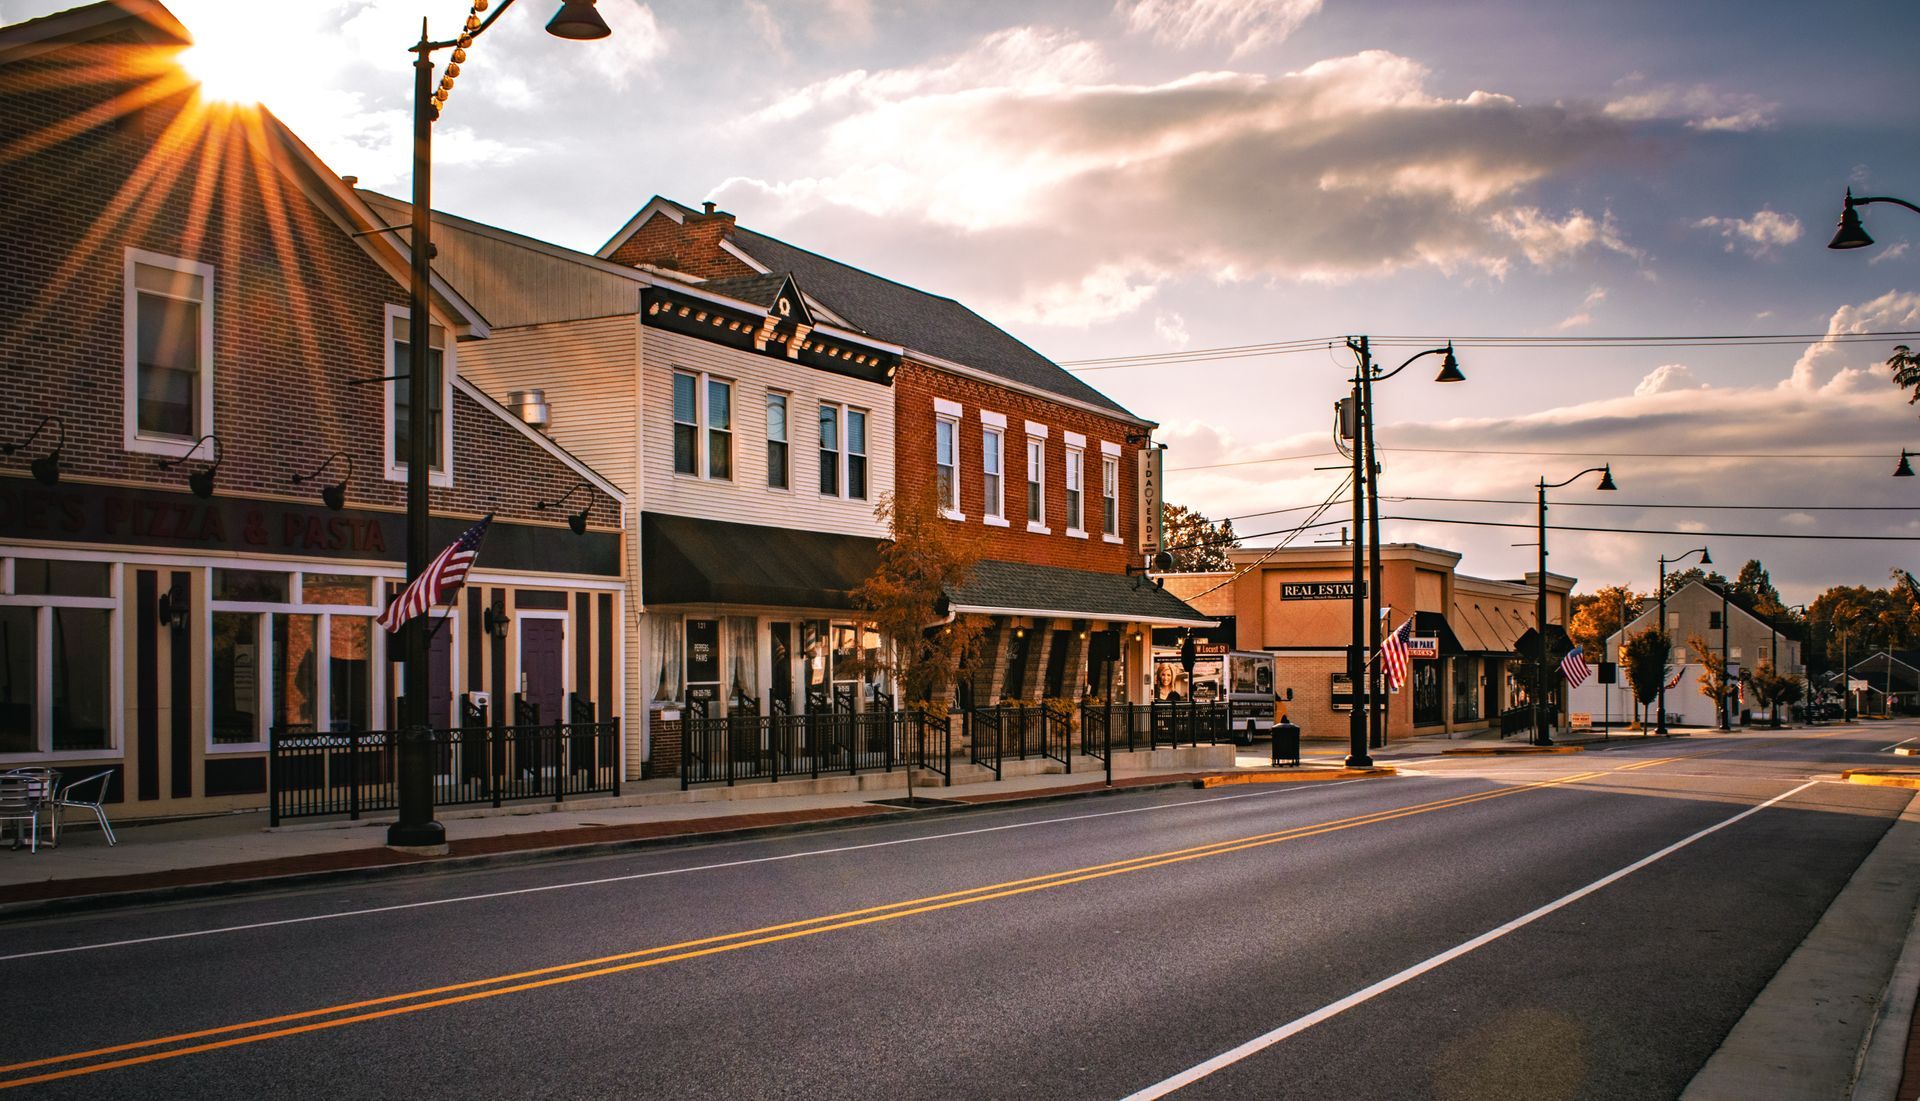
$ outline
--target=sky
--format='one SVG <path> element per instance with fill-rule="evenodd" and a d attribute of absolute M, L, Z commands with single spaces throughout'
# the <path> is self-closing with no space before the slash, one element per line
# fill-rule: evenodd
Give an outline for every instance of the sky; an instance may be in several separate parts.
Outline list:
<path fill-rule="evenodd" d="M 1159 426 L 1168 450 L 1167 496 L 1269 541 L 1338 539 L 1338 529 L 1288 530 L 1339 487 L 1330 416 L 1354 369 L 1345 336 L 1459 338 L 1464 384 L 1435 385 L 1430 357 L 1375 391 L 1385 513 L 1384 538 L 1460 550 L 1463 573 L 1512 578 L 1534 568 L 1532 530 L 1436 522 L 1533 523 L 1535 486 L 1610 461 L 1620 492 L 1596 495 L 1592 476 L 1552 493 L 1551 523 L 1600 529 L 1550 533 L 1551 567 L 1588 590 L 1616 582 L 1650 590 L 1658 559 L 1705 543 L 1728 574 L 1759 557 L 1791 603 L 1835 584 L 1886 585 L 1889 568 L 1919 564 L 1920 518 L 1920 479 L 1889 478 L 1902 447 L 1920 449 L 1920 418 L 1882 366 L 1898 339 L 1665 347 L 1488 347 L 1472 338 L 1826 334 L 1920 331 L 1920 216 L 1885 204 L 1862 208 L 1874 249 L 1827 251 L 1844 189 L 1920 200 L 1919 6 L 1908 2 L 1387 2 L 1383 0 L 1034 0 L 953 4 L 867 0 L 598 0 L 615 35 L 599 43 L 564 42 L 541 33 L 552 0 L 524 0 L 473 47 L 436 134 L 434 196 L 438 208 L 589 251 L 598 248 L 650 195 L 719 203 L 744 225 L 968 304 Z M 424 14 L 437 38 L 454 33 L 467 8 L 449 0 L 176 0 L 168 5 L 197 36 L 205 75 L 273 108 L 336 170 L 395 195 L 408 190 L 409 54 Z M 0 24 L 60 10 L 61 0 L 0 0 Z M 1206 349 L 1304 341 L 1290 354 L 1208 357 Z M 1095 368 L 1074 361 L 1164 355 L 1150 367 Z M 1381 341 L 1384 368 L 1427 345 Z M 1880 541 L 1766 539 L 1763 534 L 1882 536 Z"/>

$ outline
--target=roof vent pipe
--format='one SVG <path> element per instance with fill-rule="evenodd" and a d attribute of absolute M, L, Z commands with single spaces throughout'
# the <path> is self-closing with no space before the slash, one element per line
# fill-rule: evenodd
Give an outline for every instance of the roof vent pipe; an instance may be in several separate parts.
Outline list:
<path fill-rule="evenodd" d="M 509 391 L 508 403 L 514 413 L 527 424 L 542 432 L 547 431 L 551 421 L 551 410 L 541 389 Z"/>

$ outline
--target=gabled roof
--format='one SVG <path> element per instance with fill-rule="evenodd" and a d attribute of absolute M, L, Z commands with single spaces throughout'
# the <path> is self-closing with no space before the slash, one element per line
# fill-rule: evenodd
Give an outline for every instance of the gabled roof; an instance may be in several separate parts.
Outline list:
<path fill-rule="evenodd" d="M 975 370 L 1027 388 L 1067 399 L 1143 425 L 1150 424 L 956 300 L 932 294 L 736 225 L 721 246 L 764 274 L 792 274 L 812 297 L 852 326 L 909 349 L 911 359 Z M 657 213 L 680 223 L 699 212 L 656 195 L 597 252 L 607 258 Z"/>
<path fill-rule="evenodd" d="M 141 40 L 157 45 L 189 45 L 192 41 L 190 33 L 164 6 L 154 0 L 105 0 L 100 2 L 17 23 L 0 28 L 0 63 L 20 60 L 33 54 L 114 34 L 132 33 Z"/>
<path fill-rule="evenodd" d="M 1044 617 L 1103 619 L 1114 621 L 1190 626 L 1213 626 L 1217 621 L 1197 611 L 1175 595 L 1136 577 L 1063 567 L 990 560 L 976 562 L 967 581 L 947 591 L 953 612 L 964 614 L 1021 615 Z"/>

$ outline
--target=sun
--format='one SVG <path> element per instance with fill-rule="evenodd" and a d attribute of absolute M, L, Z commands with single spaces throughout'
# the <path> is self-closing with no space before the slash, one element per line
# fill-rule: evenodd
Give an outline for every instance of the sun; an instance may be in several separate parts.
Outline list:
<path fill-rule="evenodd" d="M 179 61 L 189 74 L 200 83 L 203 95 L 212 100 L 251 105 L 261 103 L 273 92 L 277 82 L 284 80 L 287 63 L 285 53 L 247 33 L 248 27 L 244 22 L 237 21 L 223 25 L 216 22 L 196 31 L 194 44 L 180 54 Z"/>

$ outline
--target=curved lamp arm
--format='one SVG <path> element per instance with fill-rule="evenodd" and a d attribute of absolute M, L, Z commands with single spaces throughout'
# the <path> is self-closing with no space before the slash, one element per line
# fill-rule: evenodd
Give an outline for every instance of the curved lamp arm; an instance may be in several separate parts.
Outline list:
<path fill-rule="evenodd" d="M 1609 463 L 1602 466 L 1591 467 L 1581 471 L 1563 481 L 1552 483 L 1545 482 L 1542 475 L 1538 488 L 1543 491 L 1547 489 L 1560 488 L 1568 485 L 1587 474 L 1598 472 L 1604 474 L 1599 489 L 1611 491 L 1617 488 L 1613 482 Z"/>
<path fill-rule="evenodd" d="M 1702 565 L 1712 565 L 1710 557 L 1708 557 L 1709 549 L 1704 546 L 1684 552 L 1680 555 L 1670 558 L 1662 556 L 1660 560 L 1663 565 L 1675 564 L 1695 554 L 1702 554 Z"/>
<path fill-rule="evenodd" d="M 1441 354 L 1445 356 L 1440 381 L 1457 381 L 1464 377 L 1460 373 L 1453 346 L 1450 340 L 1445 346 L 1429 349 L 1416 353 L 1391 371 L 1376 375 L 1376 381 L 1383 381 L 1392 377 L 1403 371 L 1414 362 L 1426 356 Z M 1446 377 L 1450 374 L 1455 377 Z"/>

